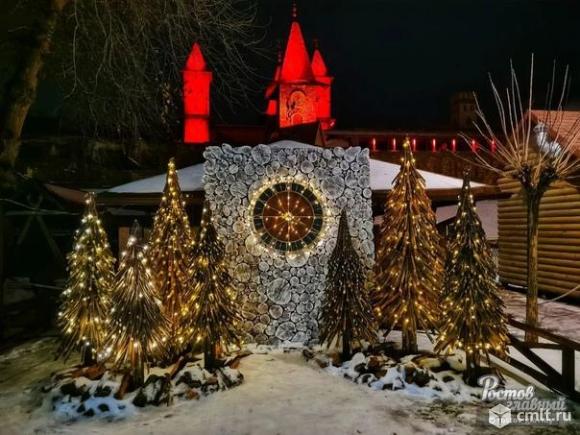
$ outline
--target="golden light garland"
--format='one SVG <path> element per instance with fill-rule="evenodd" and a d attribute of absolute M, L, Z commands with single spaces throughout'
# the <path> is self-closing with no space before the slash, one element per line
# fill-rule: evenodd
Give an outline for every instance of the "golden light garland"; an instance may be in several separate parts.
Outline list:
<path fill-rule="evenodd" d="M 442 308 L 442 321 L 441 332 L 438 337 L 435 349 L 439 351 L 459 348 L 465 350 L 467 357 L 467 368 L 469 373 L 480 365 L 480 355 L 485 355 L 489 363 L 489 354 L 493 353 L 501 357 L 506 356 L 508 340 L 504 304 L 500 297 L 496 279 L 496 266 L 476 209 L 468 175 L 466 175 L 459 200 L 456 218 L 452 228 L 452 235 L 449 248 L 450 256 L 446 265 L 446 282 Z"/>
<path fill-rule="evenodd" d="M 321 325 L 320 334 L 320 342 L 330 345 L 336 340 L 342 340 L 342 356 L 344 361 L 350 358 L 353 343 L 360 343 L 362 339 L 371 342 L 376 338 L 373 323 L 373 314 L 367 292 L 367 277 L 368 273 L 354 247 L 350 235 L 346 213 L 343 209 L 340 218 L 336 244 L 330 257 L 325 289 L 320 318 Z"/>
<path fill-rule="evenodd" d="M 133 386 L 143 385 L 145 369 L 150 362 L 167 359 L 166 341 L 169 336 L 168 323 L 146 255 L 148 249 L 147 245 L 142 245 L 141 235 L 142 231 L 136 221 L 131 230 L 126 248 L 123 252 L 111 300 L 112 304 L 110 327 L 110 332 L 107 341 L 107 346 L 102 355 L 102 359 L 109 359 L 117 369 L 129 369 L 132 374 Z"/>
<path fill-rule="evenodd" d="M 190 296 L 191 286 L 189 280 L 189 270 L 191 259 L 191 251 L 194 244 L 191 232 L 188 215 L 185 210 L 185 202 L 180 188 L 174 158 L 168 164 L 166 183 L 159 208 L 156 213 L 149 242 L 150 247 L 148 257 L 150 264 L 154 264 L 154 277 L 165 311 L 170 323 L 167 344 L 171 361 L 185 349 L 189 339 L 187 324 L 190 314 L 187 302 Z"/>
<path fill-rule="evenodd" d="M 236 293 L 231 284 L 231 278 L 228 272 L 223 245 L 212 222 L 209 206 L 206 204 L 203 209 L 200 232 L 192 264 L 192 273 L 191 277 L 192 287 L 191 297 L 188 303 L 193 308 L 190 323 L 190 332 L 195 344 L 202 345 L 205 356 L 205 367 L 210 369 L 215 367 L 218 354 L 220 349 L 227 349 L 228 345 L 233 344 L 240 345 L 238 325 L 241 320 L 240 311 L 236 298 Z"/>
<path fill-rule="evenodd" d="M 431 329 L 437 326 L 437 305 L 442 287 L 444 254 L 436 227 L 436 218 L 425 190 L 425 182 L 417 170 L 408 139 L 404 142 L 400 171 L 394 181 L 393 188 L 388 193 L 384 219 L 380 231 L 376 259 L 376 288 L 371 292 L 376 315 L 381 325 L 389 330 L 398 327 L 402 329 L 403 343 L 403 350 L 408 353 L 417 351 L 417 329 Z"/>
<path fill-rule="evenodd" d="M 66 359 L 74 350 L 80 350 L 82 365 L 90 365 L 96 361 L 98 351 L 102 348 L 110 320 L 109 316 L 110 308 L 110 295 L 114 280 L 114 266 L 115 260 L 112 255 L 105 231 L 97 212 L 93 194 L 88 194 L 85 199 L 85 208 L 80 227 L 76 232 L 72 251 L 68 256 L 68 270 L 69 276 L 65 289 L 62 294 L 62 301 L 60 310 L 58 314 L 58 323 L 62 336 L 62 341 L 59 353 Z"/>

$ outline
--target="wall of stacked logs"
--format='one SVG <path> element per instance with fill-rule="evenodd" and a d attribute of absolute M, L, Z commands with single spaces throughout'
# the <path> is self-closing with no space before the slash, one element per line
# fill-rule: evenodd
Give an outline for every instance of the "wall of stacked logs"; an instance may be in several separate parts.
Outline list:
<path fill-rule="evenodd" d="M 560 181 L 553 184 L 543 197 L 540 207 L 539 230 L 539 249 L 538 282 L 540 292 L 555 295 L 565 294 L 580 284 L 580 189 L 567 182 Z M 499 256 L 499 274 L 502 282 L 526 287 L 527 271 L 526 216 L 527 209 L 519 181 L 502 178 L 497 182 L 501 190 L 513 194 L 510 198 L 500 200 L 498 206 Z M 580 291 L 575 291 L 570 296 L 580 300 Z"/>

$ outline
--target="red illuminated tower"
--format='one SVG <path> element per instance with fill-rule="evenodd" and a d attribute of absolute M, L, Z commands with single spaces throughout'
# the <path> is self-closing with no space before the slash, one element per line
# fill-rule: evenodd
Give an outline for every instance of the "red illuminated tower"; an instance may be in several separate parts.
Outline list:
<path fill-rule="evenodd" d="M 266 111 L 266 115 L 274 117 L 278 115 L 278 102 L 276 97 L 276 93 L 278 89 L 278 83 L 279 85 L 282 63 L 282 54 L 280 46 L 278 49 L 278 58 L 273 80 L 267 87 L 265 93 L 265 97 L 267 101 Z"/>
<path fill-rule="evenodd" d="M 331 84 L 334 78 L 330 76 L 329 77 L 327 67 L 316 42 L 311 65 L 314 76 L 318 84 L 317 87 L 317 117 L 321 124 L 323 130 L 331 129 L 334 125 L 335 121 L 331 116 Z"/>
<path fill-rule="evenodd" d="M 185 69 L 183 71 L 183 94 L 184 116 L 184 143 L 195 144 L 200 144 L 209 142 L 210 138 L 209 124 L 210 108 L 210 86 L 212 79 L 212 72 L 207 70 L 206 63 L 198 43 L 196 42 L 193 46 L 192 50 L 187 60 Z"/>
<path fill-rule="evenodd" d="M 279 129 L 296 125 L 320 122 L 323 129 L 328 129 L 334 125 L 334 121 L 331 117 L 331 85 L 332 79 L 329 75 L 320 51 L 316 49 L 311 62 L 300 25 L 296 18 L 296 8 L 294 5 L 290 32 L 283 57 L 279 59 L 274 78 L 266 90 L 267 107 L 266 114 L 273 117 L 277 117 Z"/>

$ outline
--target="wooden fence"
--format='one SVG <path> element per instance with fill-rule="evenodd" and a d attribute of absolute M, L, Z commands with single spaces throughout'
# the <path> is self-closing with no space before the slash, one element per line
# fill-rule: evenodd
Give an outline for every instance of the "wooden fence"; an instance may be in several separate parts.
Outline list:
<path fill-rule="evenodd" d="M 534 365 L 529 365 L 512 357 L 506 362 L 510 365 L 535 379 L 552 390 L 565 395 L 576 402 L 580 402 L 580 393 L 575 387 L 575 351 L 580 352 L 580 343 L 574 341 L 556 334 L 547 330 L 522 323 L 509 316 L 508 321 L 509 325 L 520 330 L 534 332 L 540 337 L 550 342 L 529 344 L 512 334 L 508 334 L 512 346 Z M 534 352 L 533 349 L 553 349 L 561 352 L 561 372 L 557 370 L 547 361 Z"/>

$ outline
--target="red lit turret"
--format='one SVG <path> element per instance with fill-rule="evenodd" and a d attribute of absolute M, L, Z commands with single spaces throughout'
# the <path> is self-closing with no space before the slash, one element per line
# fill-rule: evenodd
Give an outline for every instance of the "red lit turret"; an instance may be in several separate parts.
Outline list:
<path fill-rule="evenodd" d="M 267 101 L 266 114 L 267 116 L 271 116 L 273 117 L 278 115 L 278 104 L 276 92 L 277 92 L 280 80 L 281 71 L 282 65 L 282 54 L 279 46 L 278 53 L 278 57 L 277 64 L 272 82 L 267 86 L 265 93 L 265 97 Z"/>
<path fill-rule="evenodd" d="M 198 43 L 196 42 L 193 46 L 192 50 L 187 60 L 185 69 L 183 71 L 183 95 L 184 117 L 184 143 L 200 144 L 209 142 L 210 138 L 209 126 L 210 108 L 210 86 L 212 79 L 212 72 L 207 70 L 206 63 Z"/>
<path fill-rule="evenodd" d="M 313 55 L 311 67 L 317 83 L 317 117 L 321 124 L 323 131 L 333 127 L 335 121 L 331 117 L 331 84 L 333 80 L 333 77 L 329 76 L 325 62 L 318 47 L 316 45 Z"/>

